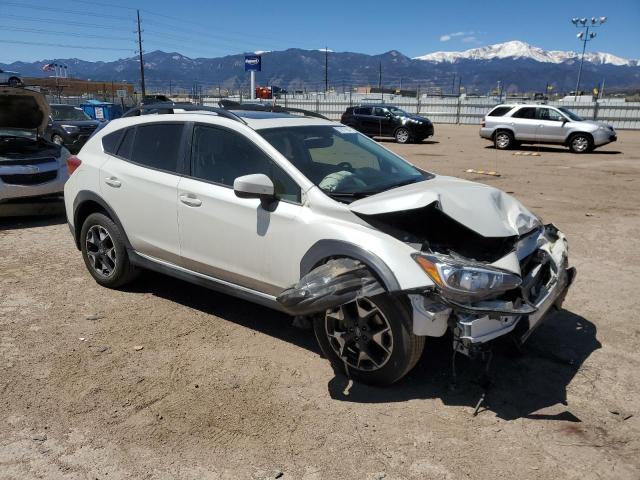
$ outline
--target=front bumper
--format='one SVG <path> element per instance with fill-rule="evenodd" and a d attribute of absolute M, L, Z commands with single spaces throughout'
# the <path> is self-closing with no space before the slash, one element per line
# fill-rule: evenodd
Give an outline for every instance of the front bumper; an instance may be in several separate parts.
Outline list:
<path fill-rule="evenodd" d="M 43 197 L 57 194 L 62 195 L 64 189 L 64 185 L 68 178 L 66 166 L 60 166 L 53 170 L 46 170 L 33 173 L 25 170 L 24 173 L 17 167 L 14 166 L 10 167 L 0 167 L 0 205 L 21 199 Z M 36 176 L 42 174 L 42 181 Z"/>
<path fill-rule="evenodd" d="M 454 348 L 466 354 L 497 338 L 513 332 L 518 335 L 520 341 L 525 341 L 537 326 L 541 324 L 552 310 L 560 308 L 576 274 L 575 268 L 568 268 L 568 246 L 565 236 L 552 225 L 547 225 L 537 239 L 538 247 L 522 260 L 522 273 L 523 279 L 517 299 L 513 294 L 509 300 L 499 299 L 479 302 L 472 304 L 461 304 L 446 298 L 437 292 L 432 292 L 425 295 L 409 295 L 413 308 L 413 331 L 417 335 L 442 336 L 448 327 L 454 331 Z"/>
<path fill-rule="evenodd" d="M 594 142 L 594 146 L 600 146 L 617 141 L 617 136 L 615 131 L 607 129 L 603 130 L 598 130 L 593 134 Z"/>

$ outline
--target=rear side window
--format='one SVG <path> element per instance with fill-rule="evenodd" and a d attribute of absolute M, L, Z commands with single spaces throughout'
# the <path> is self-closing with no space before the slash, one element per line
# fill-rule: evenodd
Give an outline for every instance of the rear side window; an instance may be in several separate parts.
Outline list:
<path fill-rule="evenodd" d="M 178 168 L 179 155 L 183 126 L 182 124 L 150 124 L 137 127 L 131 155 L 131 160 L 136 163 L 152 168 L 172 172 L 177 172 Z"/>
<path fill-rule="evenodd" d="M 110 155 L 115 155 L 121 139 L 124 132 L 124 130 L 119 130 L 103 137 L 102 140 L 103 150 L 107 153 L 112 154 Z"/>
<path fill-rule="evenodd" d="M 499 117 L 503 116 L 510 111 L 511 111 L 513 107 L 509 106 L 498 106 L 491 111 L 486 115 L 494 117 Z"/>
<path fill-rule="evenodd" d="M 134 128 L 130 128 L 125 131 L 123 140 L 119 146 L 116 155 L 126 159 L 130 159 L 131 152 L 131 148 L 133 144 L 133 141 L 135 130 Z"/>
<path fill-rule="evenodd" d="M 521 108 L 512 115 L 512 117 L 518 118 L 529 119 L 535 119 L 536 117 L 536 108 L 530 107 L 525 107 Z"/>
<path fill-rule="evenodd" d="M 359 107 L 354 109 L 354 113 L 358 115 L 370 115 L 372 114 L 372 110 L 371 107 Z"/>

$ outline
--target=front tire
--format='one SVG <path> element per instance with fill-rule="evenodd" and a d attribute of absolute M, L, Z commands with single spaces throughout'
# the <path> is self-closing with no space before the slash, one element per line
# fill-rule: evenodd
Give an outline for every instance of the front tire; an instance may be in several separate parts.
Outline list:
<path fill-rule="evenodd" d="M 81 250 L 86 267 L 98 284 L 110 288 L 118 288 L 130 282 L 137 275 L 137 269 L 130 263 L 124 239 L 124 234 L 112 219 L 102 213 L 94 213 L 89 215 L 83 224 L 80 236 Z"/>
<path fill-rule="evenodd" d="M 19 78 L 13 77 L 11 77 L 8 81 L 8 85 L 11 87 L 18 87 L 22 85 L 22 83 Z"/>
<path fill-rule="evenodd" d="M 572 136 L 569 141 L 569 148 L 572 153 L 587 153 L 593 149 L 593 142 L 590 136 L 585 134 L 578 133 Z"/>
<path fill-rule="evenodd" d="M 51 138 L 52 142 L 58 145 L 63 145 L 64 143 L 63 137 L 57 134 L 53 134 Z"/>
<path fill-rule="evenodd" d="M 401 301 L 386 294 L 382 294 L 371 298 L 362 298 L 327 312 L 314 318 L 314 330 L 318 343 L 335 370 L 346 374 L 358 382 L 373 385 L 389 385 L 401 379 L 415 366 L 423 351 L 425 337 L 413 335 L 408 309 Z"/>
<path fill-rule="evenodd" d="M 396 140 L 397 143 L 401 144 L 405 144 L 409 142 L 411 138 L 410 135 L 409 131 L 405 128 L 398 128 L 395 133 L 394 136 Z"/>
<path fill-rule="evenodd" d="M 507 150 L 511 149 L 515 145 L 515 141 L 513 135 L 511 132 L 505 131 L 498 131 L 494 137 L 494 145 L 496 149 L 503 150 Z"/>

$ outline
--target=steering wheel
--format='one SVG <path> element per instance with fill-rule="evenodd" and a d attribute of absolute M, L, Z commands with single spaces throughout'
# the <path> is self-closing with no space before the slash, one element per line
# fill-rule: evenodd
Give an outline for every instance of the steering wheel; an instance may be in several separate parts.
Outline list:
<path fill-rule="evenodd" d="M 342 168 L 347 171 L 352 172 L 353 172 L 354 169 L 352 165 L 348 162 L 344 161 L 345 162 L 340 162 L 337 166 Z"/>

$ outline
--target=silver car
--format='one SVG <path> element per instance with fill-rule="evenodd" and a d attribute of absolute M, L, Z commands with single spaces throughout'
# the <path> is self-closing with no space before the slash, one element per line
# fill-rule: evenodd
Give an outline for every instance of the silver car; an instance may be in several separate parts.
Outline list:
<path fill-rule="evenodd" d="M 40 93 L 20 88 L 0 87 L 0 216 L 8 216 L 49 212 L 48 204 L 61 204 L 63 189 L 68 176 L 66 161 L 70 155 L 67 149 L 43 138 L 49 115 L 49 105 Z"/>
<path fill-rule="evenodd" d="M 601 122 L 585 120 L 566 108 L 535 104 L 526 104 L 508 105 L 498 105 L 488 113 L 481 123 L 480 137 L 493 141 L 496 148 L 503 150 L 512 148 L 520 144 L 556 144 L 568 146 L 573 153 L 583 153 L 591 151 L 595 148 L 617 140 L 616 132 L 612 126 Z"/>

